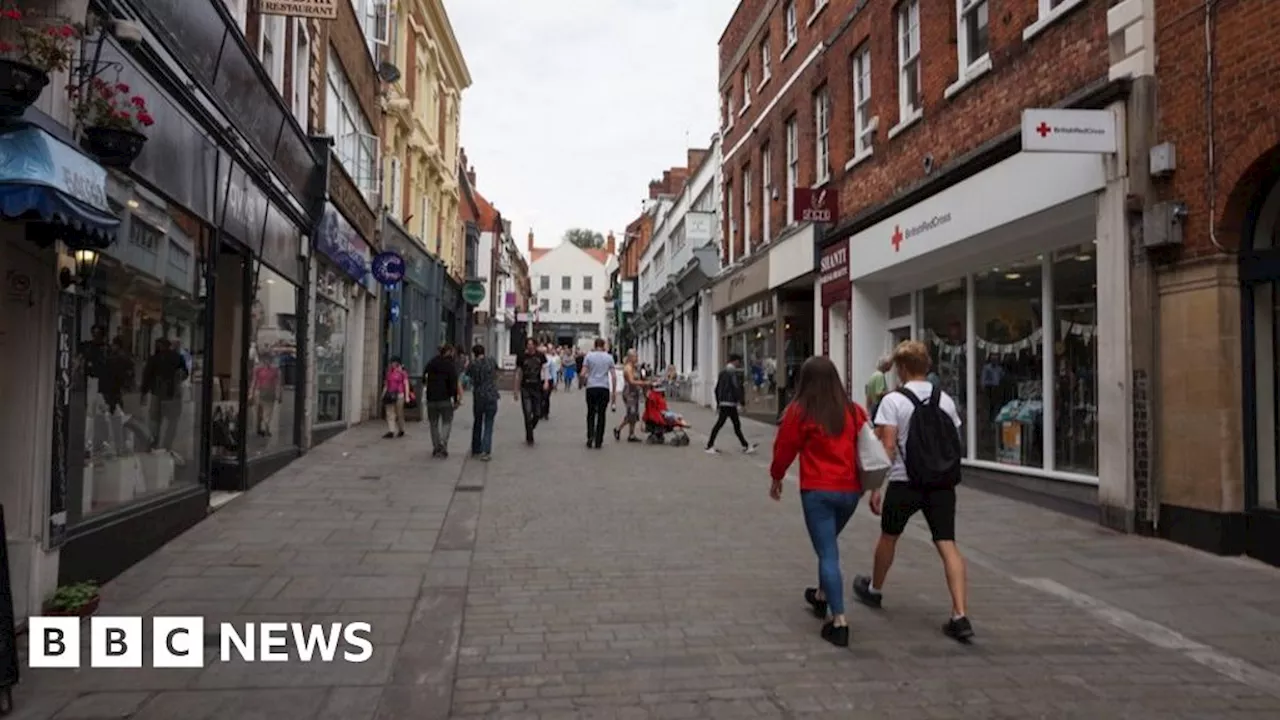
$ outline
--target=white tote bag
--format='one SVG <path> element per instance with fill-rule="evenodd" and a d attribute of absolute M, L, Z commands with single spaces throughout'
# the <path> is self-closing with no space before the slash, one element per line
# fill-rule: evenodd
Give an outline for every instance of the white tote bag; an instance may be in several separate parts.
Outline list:
<path fill-rule="evenodd" d="M 880 440 L 874 433 L 872 422 L 864 422 L 857 436 L 857 441 L 859 480 L 864 492 L 870 492 L 881 488 L 891 466 L 891 462 Z"/>

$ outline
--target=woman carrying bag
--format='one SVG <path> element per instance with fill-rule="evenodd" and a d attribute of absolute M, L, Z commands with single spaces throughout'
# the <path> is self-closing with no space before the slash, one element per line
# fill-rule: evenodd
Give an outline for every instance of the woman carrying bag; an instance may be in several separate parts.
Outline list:
<path fill-rule="evenodd" d="M 784 412 L 775 440 L 771 468 L 771 498 L 781 500 L 783 479 L 792 463 L 799 457 L 799 482 L 801 503 L 808 532 L 818 559 L 818 587 L 805 589 L 804 596 L 815 616 L 825 620 L 820 637 L 839 647 L 848 647 L 849 633 L 844 604 L 843 583 L 839 557 L 838 537 L 855 512 L 862 493 L 879 487 L 890 464 L 881 444 L 875 440 L 867 414 L 861 407 L 849 401 L 837 369 L 827 357 L 810 357 L 800 368 L 794 398 Z"/>
<path fill-rule="evenodd" d="M 383 437 L 388 439 L 405 436 L 405 405 L 414 399 L 410 387 L 408 374 L 404 369 L 398 357 L 393 357 L 390 361 L 384 383 L 383 403 L 388 427 L 388 431 Z"/>

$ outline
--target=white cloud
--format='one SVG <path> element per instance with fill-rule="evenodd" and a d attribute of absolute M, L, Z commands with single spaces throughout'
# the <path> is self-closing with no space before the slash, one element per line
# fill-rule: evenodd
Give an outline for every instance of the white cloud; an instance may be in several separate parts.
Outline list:
<path fill-rule="evenodd" d="M 638 214 L 650 180 L 672 165 L 684 165 L 687 147 L 706 147 L 718 123 L 718 40 L 738 0 L 444 0 L 474 82 L 462 100 L 462 142 L 477 173 L 478 190 L 510 220 L 520 243 L 532 227 L 541 246 L 553 246 L 567 229 L 578 226 L 620 233 Z"/>

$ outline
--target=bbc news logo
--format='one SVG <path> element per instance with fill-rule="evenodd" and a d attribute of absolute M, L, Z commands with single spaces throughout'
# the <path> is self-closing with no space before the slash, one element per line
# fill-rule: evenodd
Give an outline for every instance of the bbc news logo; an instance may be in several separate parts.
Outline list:
<path fill-rule="evenodd" d="M 365 663 L 372 657 L 371 624 L 363 622 L 317 624 L 264 622 L 243 624 L 221 623 L 217 627 L 218 659 L 222 662 L 332 662 Z M 200 617 L 154 617 L 150 625 L 151 668 L 200 668 L 206 664 L 205 620 Z M 89 625 L 89 668 L 143 668 L 144 619 L 140 617 L 91 617 Z M 76 617 L 32 617 L 29 621 L 29 665 L 33 668 L 80 668 L 82 622 Z"/>

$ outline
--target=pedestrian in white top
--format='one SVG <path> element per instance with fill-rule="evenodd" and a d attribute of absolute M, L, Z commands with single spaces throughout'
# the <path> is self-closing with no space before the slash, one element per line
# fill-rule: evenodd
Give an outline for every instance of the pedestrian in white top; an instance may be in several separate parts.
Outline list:
<path fill-rule="evenodd" d="M 605 413 L 611 399 L 616 407 L 617 382 L 612 356 L 605 351 L 605 340 L 596 338 L 593 350 L 584 357 L 583 366 L 587 414 L 587 448 L 601 449 L 605 430 Z"/>
<path fill-rule="evenodd" d="M 547 360 L 544 369 L 544 378 L 546 385 L 543 406 L 543 420 L 549 420 L 551 395 L 555 391 L 559 376 L 560 368 L 560 357 L 554 348 L 542 348 Z"/>
<path fill-rule="evenodd" d="M 894 559 L 897 542 L 913 514 L 922 511 L 943 564 L 952 602 L 952 616 L 943 626 L 943 633 L 961 642 L 969 640 L 975 633 L 966 613 L 966 563 L 955 542 L 956 486 L 960 480 L 961 445 L 959 430 L 961 423 L 954 400 L 937 386 L 926 380 L 932 361 L 926 345 L 915 340 L 899 343 L 892 358 L 901 384 L 898 389 L 883 396 L 874 421 L 884 447 L 892 462 L 883 499 L 879 490 L 872 492 L 869 502 L 873 513 L 881 515 L 881 535 L 875 551 L 872 576 L 856 576 L 852 587 L 859 600 L 874 608 L 882 607 L 882 589 Z"/>

